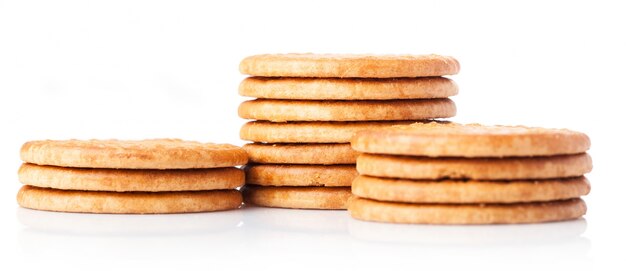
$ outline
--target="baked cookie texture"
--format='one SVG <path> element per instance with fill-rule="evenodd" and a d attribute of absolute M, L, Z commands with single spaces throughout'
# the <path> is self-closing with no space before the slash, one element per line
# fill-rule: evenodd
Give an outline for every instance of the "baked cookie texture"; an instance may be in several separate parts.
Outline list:
<path fill-rule="evenodd" d="M 24 162 L 42 165 L 49 165 L 67 167 L 100 168 L 151 169 L 176 169 L 228 167 L 247 164 L 247 154 L 239 147 L 228 144 L 201 143 L 192 141 L 184 141 L 176 139 L 153 139 L 151 140 L 126 141 L 120 140 L 55 140 L 33 141 L 28 142 L 23 145 L 20 152 L 21 158 Z"/>
<path fill-rule="evenodd" d="M 121 169 L 106 169 L 72 168 L 52 166 L 44 166 L 26 163 L 21 166 L 18 172 L 18 180 L 24 184 L 39 187 L 69 190 L 108 191 L 120 192 L 139 191 L 151 192 L 174 191 L 191 191 L 204 190 L 233 189 L 243 186 L 245 179 L 243 170 L 232 167 L 226 168 L 204 169 L 165 170 Z"/>
<path fill-rule="evenodd" d="M 37 187 L 26 185 L 18 191 L 17 200 L 19 205 L 25 208 L 50 211 L 88 213 L 136 214 L 156 214 L 219 211 L 239 208 L 242 202 L 241 192 L 234 190 L 193 191 L 183 192 L 128 192 L 124 193 L 112 192 L 64 190 Z"/>
<path fill-rule="evenodd" d="M 472 179 L 495 180 L 538 179 L 571 177 L 580 176 L 591 171 L 592 167 L 591 157 L 585 153 L 580 154 L 540 157 L 517 157 L 495 158 L 439 158 L 367 154 L 360 155 L 357 160 L 357 170 L 364 175 L 383 177 L 415 179 Z"/>
<path fill-rule="evenodd" d="M 269 207 L 307 209 L 326 209 L 331 210 L 342 209 L 346 209 L 348 200 L 351 196 L 350 187 L 291 187 L 287 186 L 277 187 L 270 187 L 251 185 L 246 185 L 242 190 L 244 197 L 244 201 L 246 205 L 253 205 Z"/>
<path fill-rule="evenodd" d="M 297 165 L 253 164 L 245 167 L 246 177 L 246 183 L 250 184 L 268 186 L 305 186 L 316 187 L 320 186 L 333 187 L 347 187 L 351 186 L 352 182 L 358 175 L 354 165 Z"/>
<path fill-rule="evenodd" d="M 244 170 L 234 167 L 248 163 L 247 154 L 242 148 L 233 145 L 204 143 L 174 139 L 153 139 L 149 140 L 53 140 L 31 141 L 24 144 L 19 154 L 24 162 L 18 172 L 19 181 L 24 184 L 17 197 L 18 204 L 25 208 L 49 211 L 89 213 L 146 214 L 204 212 L 237 209 L 243 202 L 242 194 L 235 189 L 245 184 Z"/>
<path fill-rule="evenodd" d="M 456 115 L 456 107 L 453 101 L 447 98 L 458 94 L 458 86 L 453 80 L 441 76 L 455 74 L 459 71 L 459 63 L 453 57 L 435 55 L 324 55 L 308 54 L 284 54 L 280 55 L 258 55 L 245 58 L 240 64 L 240 72 L 253 76 L 242 81 L 238 92 L 243 96 L 257 98 L 242 103 L 238 108 L 240 118 L 254 120 L 245 124 L 240 131 L 241 139 L 255 142 L 244 146 L 251 162 L 246 168 L 246 185 L 243 190 L 247 203 L 261 206 L 311 209 L 346 209 L 351 183 L 358 175 L 355 166 L 359 153 L 348 144 L 355 133 L 364 130 L 412 123 L 420 121 L 430 122 L 436 119 L 450 117 Z"/>
<path fill-rule="evenodd" d="M 268 143 L 349 143 L 352 137 L 357 131 L 397 125 L 410 124 L 415 121 L 384 121 L 350 122 L 325 122 L 321 121 L 309 122 L 286 122 L 278 123 L 266 121 L 252 121 L 243 125 L 240 131 L 240 138 L 243 140 Z"/>
<path fill-rule="evenodd" d="M 279 164 L 312 164 L 321 165 L 344 164 L 355 164 L 359 152 L 354 151 L 348 143 L 324 144 L 271 144 L 253 143 L 244 145 L 243 148 L 248 154 L 250 163 Z"/>
<path fill-rule="evenodd" d="M 239 94 L 243 96 L 268 99 L 301 100 L 391 100 L 447 98 L 456 95 L 458 91 L 458 86 L 453 80 L 443 77 L 400 78 L 376 79 L 350 78 L 346 79 L 338 78 L 301 78 L 279 77 L 275 78 L 259 77 L 248 77 L 242 81 L 239 87 Z"/>
<path fill-rule="evenodd" d="M 569 220 L 578 218 L 585 214 L 587 209 L 585 202 L 581 199 L 573 199 L 558 201 L 531 203 L 495 204 L 415 204 L 379 201 L 356 197 L 350 199 L 348 209 L 352 217 L 360 220 L 395 223 L 426 224 L 511 224 L 547 222 Z"/>
<path fill-rule="evenodd" d="M 247 75 L 269 77 L 312 77 L 355 78 L 388 78 L 421 77 L 440 76 L 457 74 L 461 67 L 457 60 L 448 56 L 432 55 L 368 55 L 314 54 L 265 54 L 246 57 L 240 64 L 240 72 Z"/>
<path fill-rule="evenodd" d="M 396 223 L 437 224 L 498 224 L 535 223 L 576 219 L 585 214 L 586 206 L 580 198 L 590 193 L 590 184 L 584 175 L 592 170 L 592 159 L 586 152 L 590 146 L 590 139 L 583 133 L 562 129 L 535 128 L 519 126 L 487 126 L 476 124 L 465 125 L 453 123 L 417 123 L 409 125 L 403 125 L 358 131 L 351 140 L 352 148 L 361 153 L 357 159 L 357 169 L 360 175 L 352 182 L 353 199 L 349 202 L 349 211 L 353 217 L 361 220 Z"/>
<path fill-rule="evenodd" d="M 436 180 L 425 180 L 395 179 L 375 177 L 361 175 L 352 182 L 352 193 L 357 196 L 380 201 L 415 203 L 432 203 L 463 204 L 541 202 L 577 198 L 588 194 L 590 190 L 590 184 L 585 177 L 578 177 L 540 180 L 494 181 L 476 180 L 458 180 L 454 179 Z"/>
<path fill-rule="evenodd" d="M 420 156 L 441 157 L 499 157 L 522 156 L 546 156 L 584 153 L 590 148 L 590 141 L 587 135 L 582 133 L 563 129 L 556 129 L 536 128 L 520 126 L 486 126 L 478 124 L 471 124 L 465 125 L 453 123 L 436 123 L 417 123 L 406 126 L 399 126 L 358 132 L 351 141 L 354 149 L 360 152 Z"/>
<path fill-rule="evenodd" d="M 300 121 L 378 121 L 401 120 L 418 120 L 453 117 L 456 113 L 456 106 L 451 99 L 442 99 L 389 100 L 381 101 L 311 101 L 299 100 L 295 101 L 268 99 L 260 99 L 242 102 L 238 110 L 240 117 L 246 119 L 265 120 L 275 122 Z"/>

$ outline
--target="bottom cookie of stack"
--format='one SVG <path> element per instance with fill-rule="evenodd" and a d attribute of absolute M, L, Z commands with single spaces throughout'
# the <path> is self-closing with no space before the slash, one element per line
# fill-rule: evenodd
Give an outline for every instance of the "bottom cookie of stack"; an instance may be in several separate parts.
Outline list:
<path fill-rule="evenodd" d="M 19 205 L 26 208 L 50 211 L 88 213 L 135 214 L 151 214 L 184 213 L 218 211 L 238 208 L 242 201 L 241 192 L 234 190 L 192 191 L 170 192 L 116 192 L 94 191 L 64 190 L 38 187 L 26 185 L 19 190 L 17 198 Z"/>
<path fill-rule="evenodd" d="M 355 197 L 350 200 L 349 209 L 351 216 L 358 219 L 372 221 L 398 223 L 431 224 L 506 224 L 535 223 L 576 219 L 586 213 L 586 206 L 583 200 L 578 198 L 558 201 L 526 203 L 502 204 L 415 204 L 391 202 L 385 202 Z"/>

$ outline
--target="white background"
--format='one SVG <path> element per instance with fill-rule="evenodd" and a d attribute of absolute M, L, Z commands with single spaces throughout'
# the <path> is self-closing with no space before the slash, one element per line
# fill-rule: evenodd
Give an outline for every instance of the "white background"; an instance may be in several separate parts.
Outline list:
<path fill-rule="evenodd" d="M 309 3 L 266 1 L 237 2 L 189 1 L 0 1 L 0 180 L 0 269 L 35 268 L 40 270 L 65 269 L 172 269 L 177 267 L 219 270 L 262 268 L 293 269 L 344 268 L 385 269 L 396 268 L 429 270 L 436 268 L 524 269 L 530 266 L 546 269 L 624 268 L 625 221 L 623 197 L 626 187 L 622 172 L 625 148 L 623 128 L 626 61 L 625 8 L 616 1 L 442 1 L 415 2 L 317 1 Z M 210 214 L 159 216 L 102 216 L 48 213 L 19 209 L 14 199 L 19 186 L 15 173 L 20 163 L 18 149 L 23 142 L 36 139 L 101 138 L 135 139 L 165 137 L 242 144 L 237 135 L 242 122 L 237 115 L 239 81 L 238 62 L 247 55 L 288 52 L 408 54 L 436 53 L 455 56 L 461 61 L 461 73 L 453 78 L 460 84 L 455 121 L 571 128 L 591 135 L 594 170 L 589 176 L 593 192 L 586 198 L 589 208 L 586 220 L 538 225 L 469 227 L 400 226 L 354 221 L 344 212 L 297 211 L 260 208 Z"/>

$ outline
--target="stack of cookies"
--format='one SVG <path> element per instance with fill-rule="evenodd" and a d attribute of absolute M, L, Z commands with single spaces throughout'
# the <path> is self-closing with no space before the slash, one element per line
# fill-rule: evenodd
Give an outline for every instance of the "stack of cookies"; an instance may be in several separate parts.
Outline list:
<path fill-rule="evenodd" d="M 25 143 L 21 149 L 21 157 L 24 163 L 19 170 L 19 179 L 24 185 L 18 193 L 17 199 L 20 206 L 33 209 L 53 211 L 91 213 L 125 213 L 129 214 L 160 213 L 181 213 L 214 211 L 238 208 L 242 202 L 242 196 L 236 189 L 244 184 L 244 172 L 234 166 L 247 164 L 247 156 L 244 150 L 233 145 L 204 143 L 167 139 L 136 141 L 100 140 L 33 141 Z"/>
<path fill-rule="evenodd" d="M 459 64 L 454 58 L 435 55 L 403 56 L 285 54 L 281 55 L 259 55 L 246 58 L 240 63 L 240 71 L 244 74 L 251 75 L 240 84 L 239 93 L 244 96 L 257 98 L 240 104 L 239 116 L 245 119 L 256 120 L 243 125 L 240 135 L 242 139 L 256 142 L 243 146 L 249 155 L 251 164 L 246 167 L 246 186 L 244 190 L 244 202 L 256 205 L 272 207 L 318 209 L 346 209 L 352 181 L 358 175 L 355 168 L 357 154 L 349 145 L 350 139 L 356 131 L 454 116 L 456 112 L 455 104 L 448 98 L 458 93 L 457 85 L 451 80 L 441 76 L 456 74 L 459 70 Z"/>
<path fill-rule="evenodd" d="M 585 134 L 567 130 L 538 128 L 427 123 L 417 123 L 412 125 L 358 132 L 352 140 L 353 149 L 365 153 L 358 157 L 357 168 L 361 175 L 353 182 L 353 196 L 348 208 L 353 217 L 361 220 L 402 223 L 445 224 L 485 224 L 532 223 L 575 219 L 585 214 L 586 206 L 581 196 L 588 194 L 590 186 L 584 175 L 592 169 L 591 157 L 586 153 L 590 146 L 589 138 Z"/>

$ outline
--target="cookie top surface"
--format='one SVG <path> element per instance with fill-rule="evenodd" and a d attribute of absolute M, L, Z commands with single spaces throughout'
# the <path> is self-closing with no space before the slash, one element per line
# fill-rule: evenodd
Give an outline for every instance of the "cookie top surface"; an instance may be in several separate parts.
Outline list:
<path fill-rule="evenodd" d="M 247 163 L 247 154 L 242 148 L 228 144 L 203 143 L 192 141 L 185 141 L 177 139 L 152 139 L 135 141 L 125 140 L 47 140 L 26 142 L 21 149 L 21 159 L 25 162 L 42 165 L 50 165 L 68 167 L 101 168 L 150 169 L 172 169 L 228 167 Z"/>
<path fill-rule="evenodd" d="M 256 77 L 248 77 L 239 84 L 239 94 L 243 96 L 270 99 L 305 100 L 380 100 L 403 99 L 421 99 L 444 98 L 456 95 L 459 91 L 456 83 L 450 79 L 442 77 L 404 78 L 376 79 L 359 79 L 351 78 L 347 79 L 335 78 L 296 78 L 284 77 L 278 78 Z"/>
<path fill-rule="evenodd" d="M 270 77 L 324 77 L 347 78 L 384 78 L 440 76 L 457 74 L 460 69 L 459 62 L 452 57 L 432 54 L 428 55 L 360 55 L 338 54 L 265 54 L 246 57 L 240 64 L 240 72 L 247 75 Z"/>
<path fill-rule="evenodd" d="M 553 129 L 518 126 L 486 126 L 478 124 L 471 124 L 465 125 L 453 123 L 444 124 L 431 122 L 432 123 L 419 123 L 403 126 L 396 126 L 374 130 L 360 131 L 350 140 L 354 149 L 361 152 L 418 156 L 443 157 L 494 157 L 517 156 L 544 156 L 583 153 L 590 148 L 590 139 L 583 133 L 562 129 Z"/>

